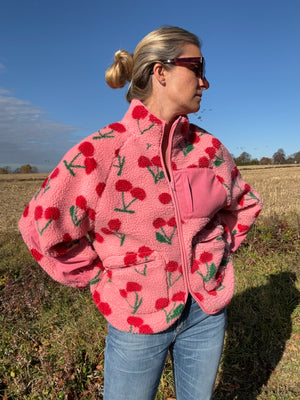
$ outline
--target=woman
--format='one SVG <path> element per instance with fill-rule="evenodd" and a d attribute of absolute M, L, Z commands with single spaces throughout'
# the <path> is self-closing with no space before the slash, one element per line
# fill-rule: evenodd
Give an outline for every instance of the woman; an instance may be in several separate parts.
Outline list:
<path fill-rule="evenodd" d="M 130 81 L 127 97 L 130 105 L 123 119 L 104 128 L 87 138 L 70 150 L 38 191 L 25 210 L 20 222 L 20 230 L 33 256 L 54 279 L 64 284 L 81 288 L 89 285 L 96 305 L 109 323 L 105 354 L 104 395 L 105 400 L 142 400 L 154 399 L 168 351 L 172 356 L 177 400 L 198 400 L 211 398 L 222 350 L 226 323 L 226 306 L 232 297 L 234 289 L 234 276 L 231 255 L 238 247 L 261 210 L 261 202 L 257 193 L 244 182 L 227 150 L 218 139 L 188 121 L 187 114 L 199 111 L 203 91 L 209 88 L 199 41 L 195 35 L 176 27 L 163 27 L 149 34 L 138 44 L 133 57 L 126 51 L 117 51 L 114 64 L 106 71 L 106 80 L 110 87 L 117 88 Z"/>

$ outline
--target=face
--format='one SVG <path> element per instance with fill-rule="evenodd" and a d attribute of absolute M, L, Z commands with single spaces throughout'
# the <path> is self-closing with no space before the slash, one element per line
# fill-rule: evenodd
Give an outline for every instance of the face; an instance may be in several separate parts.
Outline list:
<path fill-rule="evenodd" d="M 165 105 L 169 108 L 167 111 L 175 117 L 179 115 L 193 113 L 197 112 L 200 108 L 200 104 L 203 90 L 208 89 L 209 85 L 208 81 L 205 79 L 201 79 L 190 66 L 178 65 L 164 71 L 165 75 L 165 91 L 164 95 Z M 202 57 L 200 49 L 196 46 L 192 44 L 186 44 L 183 49 L 183 51 L 178 58 L 193 57 Z"/>

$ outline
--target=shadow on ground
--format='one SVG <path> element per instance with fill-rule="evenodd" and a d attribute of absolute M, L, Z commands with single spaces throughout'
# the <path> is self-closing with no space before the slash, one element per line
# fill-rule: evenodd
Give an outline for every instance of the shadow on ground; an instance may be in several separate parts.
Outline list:
<path fill-rule="evenodd" d="M 275 369 L 283 354 L 286 342 L 290 338 L 292 331 L 291 315 L 299 303 L 300 293 L 295 286 L 296 274 L 289 271 L 269 276 L 269 283 L 263 286 L 249 289 L 234 297 L 228 308 L 228 322 L 227 337 L 223 357 L 222 370 L 213 399 L 218 400 L 255 400 L 261 391 L 262 387 L 268 382 L 270 376 Z"/>

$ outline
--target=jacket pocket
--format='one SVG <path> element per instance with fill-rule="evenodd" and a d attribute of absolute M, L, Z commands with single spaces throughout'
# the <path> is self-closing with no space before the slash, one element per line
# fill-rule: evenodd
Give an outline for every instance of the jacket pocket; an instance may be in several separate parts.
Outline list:
<path fill-rule="evenodd" d="M 194 282 L 199 280 L 200 287 L 203 286 L 207 292 L 218 290 L 222 289 L 222 282 L 225 276 L 226 267 L 230 259 L 228 247 L 222 236 L 222 232 L 223 230 L 221 226 L 217 226 L 210 234 L 208 233 L 202 235 L 201 241 L 194 245 L 193 252 L 193 260 L 191 270 Z"/>
<path fill-rule="evenodd" d="M 213 171 L 208 168 L 189 168 L 181 170 L 174 171 L 174 182 L 181 215 L 185 219 L 201 217 L 211 217 L 226 204 L 227 196 L 226 192 L 223 186 L 216 177 Z"/>
<path fill-rule="evenodd" d="M 107 258 L 102 262 L 109 277 L 106 281 L 102 291 L 104 297 L 108 303 L 112 302 L 117 305 L 127 313 L 132 314 L 145 314 L 152 313 L 157 311 L 155 305 L 157 298 L 163 298 L 168 299 L 168 291 L 166 269 L 165 261 L 158 252 L 153 252 L 150 257 L 138 262 L 133 258 L 131 264 L 127 256 L 113 256 Z M 128 261 L 124 265 L 124 260 Z"/>

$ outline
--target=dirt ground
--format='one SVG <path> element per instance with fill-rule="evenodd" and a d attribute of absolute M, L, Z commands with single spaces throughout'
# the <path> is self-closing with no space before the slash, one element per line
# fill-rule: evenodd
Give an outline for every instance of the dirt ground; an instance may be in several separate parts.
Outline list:
<path fill-rule="evenodd" d="M 18 222 L 26 206 L 48 174 L 6 174 L 4 175 L 0 175 L 0 231 L 10 232 L 14 231 L 18 231 Z"/>

